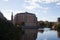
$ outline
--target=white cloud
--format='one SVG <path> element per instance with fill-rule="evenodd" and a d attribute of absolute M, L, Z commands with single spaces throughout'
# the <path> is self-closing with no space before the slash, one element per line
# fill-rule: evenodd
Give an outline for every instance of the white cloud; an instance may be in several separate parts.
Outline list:
<path fill-rule="evenodd" d="M 34 9 L 34 6 L 26 6 L 26 9 L 30 10 Z"/>
<path fill-rule="evenodd" d="M 47 13 L 47 10 L 44 10 L 43 13 Z"/>
<path fill-rule="evenodd" d="M 56 2 L 56 7 L 59 8 L 60 8 L 60 1 Z"/>
<path fill-rule="evenodd" d="M 30 5 L 26 5 L 26 9 L 31 10 L 37 8 L 41 7 L 39 8 L 43 8 L 38 5 L 39 4 L 34 3 L 30 3 Z"/>
<path fill-rule="evenodd" d="M 25 0 L 26 4 L 27 3 L 25 7 L 25 9 L 29 10 L 33 10 L 37 9 L 37 12 L 39 10 L 43 12 L 43 13 L 47 13 L 47 12 L 49 8 L 47 7 L 43 7 L 39 4 L 35 2 L 41 2 L 41 0 Z"/>
<path fill-rule="evenodd" d="M 25 0 L 25 2 L 37 2 L 39 0 Z"/>
<path fill-rule="evenodd" d="M 60 7 L 60 0 L 41 0 L 38 2 L 46 4 L 55 3 L 56 5 L 56 7 Z"/>
<path fill-rule="evenodd" d="M 40 2 L 45 3 L 54 3 L 60 1 L 60 0 L 40 0 Z"/>
<path fill-rule="evenodd" d="M 37 2 L 48 3 L 59 2 L 60 0 L 25 0 L 25 2 Z"/>
<path fill-rule="evenodd" d="M 25 0 L 25 2 L 29 4 L 28 6 L 26 3 L 26 8 L 31 10 L 37 8 L 47 9 L 49 8 L 45 8 L 35 2 L 40 2 L 37 0 Z"/>
<path fill-rule="evenodd" d="M 60 0 L 25 0 L 26 3 L 25 8 L 29 10 L 31 10 L 39 8 L 41 11 L 41 9 L 46 10 L 50 9 L 48 8 L 50 7 L 43 7 L 39 4 L 37 3 L 42 3 L 46 4 L 55 3 L 57 7 L 60 7 Z"/>
<path fill-rule="evenodd" d="M 10 0 L 4 0 L 2 1 L 6 1 L 6 2 Z"/>
<path fill-rule="evenodd" d="M 60 6 L 60 2 L 57 2 L 56 5 Z"/>

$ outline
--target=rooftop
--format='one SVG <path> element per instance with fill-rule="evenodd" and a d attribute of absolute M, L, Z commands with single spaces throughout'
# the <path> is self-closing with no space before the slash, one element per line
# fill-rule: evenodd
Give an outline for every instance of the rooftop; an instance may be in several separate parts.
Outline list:
<path fill-rule="evenodd" d="M 25 13 L 17 13 L 17 15 L 22 14 L 26 14 L 35 15 L 35 14 L 27 12 L 23 12 Z"/>

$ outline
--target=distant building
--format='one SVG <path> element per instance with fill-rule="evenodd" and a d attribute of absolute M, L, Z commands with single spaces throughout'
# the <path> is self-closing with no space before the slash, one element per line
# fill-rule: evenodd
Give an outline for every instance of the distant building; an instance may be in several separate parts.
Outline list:
<path fill-rule="evenodd" d="M 17 13 L 14 17 L 14 21 L 12 22 L 16 25 L 19 25 L 24 24 L 24 26 L 36 26 L 37 20 L 37 16 L 36 18 L 35 14 L 30 13 L 26 12 L 24 13 Z"/>
<path fill-rule="evenodd" d="M 58 18 L 58 22 L 60 22 L 60 18 Z"/>

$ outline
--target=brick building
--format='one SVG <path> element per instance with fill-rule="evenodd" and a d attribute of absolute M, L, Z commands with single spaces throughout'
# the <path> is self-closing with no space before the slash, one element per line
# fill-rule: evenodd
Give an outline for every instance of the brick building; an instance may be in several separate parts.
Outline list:
<path fill-rule="evenodd" d="M 20 24 L 24 23 L 24 26 L 36 26 L 37 20 L 37 16 L 36 18 L 35 14 L 30 13 L 26 12 L 24 13 L 17 13 L 14 17 L 13 23 L 16 25 L 20 25 Z"/>

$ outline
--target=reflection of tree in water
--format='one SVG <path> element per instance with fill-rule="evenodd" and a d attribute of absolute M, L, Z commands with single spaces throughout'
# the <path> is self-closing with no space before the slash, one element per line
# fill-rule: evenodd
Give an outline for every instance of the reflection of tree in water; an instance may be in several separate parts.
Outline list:
<path fill-rule="evenodd" d="M 43 33 L 45 31 L 43 30 L 37 30 L 41 33 Z"/>
<path fill-rule="evenodd" d="M 60 39 L 60 31 L 57 31 L 57 34 Z"/>

